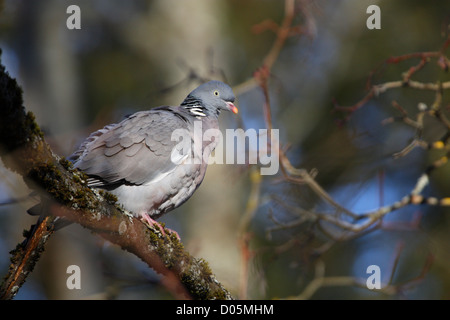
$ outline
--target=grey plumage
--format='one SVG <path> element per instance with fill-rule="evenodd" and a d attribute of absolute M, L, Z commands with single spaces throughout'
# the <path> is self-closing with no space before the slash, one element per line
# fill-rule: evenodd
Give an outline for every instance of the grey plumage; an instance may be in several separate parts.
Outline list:
<path fill-rule="evenodd" d="M 70 158 L 75 167 L 83 171 L 90 177 L 88 183 L 92 187 L 104 189 L 116 195 L 120 203 L 136 216 L 152 220 L 184 203 L 194 192 L 203 180 L 206 171 L 208 154 L 215 148 L 217 141 L 203 141 L 203 153 L 198 155 L 191 149 L 187 151 L 186 157 L 176 156 L 178 142 L 172 140 L 172 133 L 177 129 L 184 129 L 192 144 L 195 138 L 194 133 L 194 121 L 201 121 L 202 132 L 212 128 L 218 129 L 218 115 L 222 109 L 237 113 L 237 109 L 233 104 L 235 97 L 230 87 L 219 81 L 210 81 L 193 90 L 178 107 L 165 106 L 135 113 L 118 123 L 109 125 L 91 134 Z M 187 156 L 194 157 L 197 161 L 186 162 Z"/>

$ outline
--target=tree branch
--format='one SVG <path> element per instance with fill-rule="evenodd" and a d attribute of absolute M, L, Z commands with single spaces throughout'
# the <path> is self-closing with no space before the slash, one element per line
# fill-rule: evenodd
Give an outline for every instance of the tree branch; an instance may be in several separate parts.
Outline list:
<path fill-rule="evenodd" d="M 232 299 L 230 293 L 218 282 L 205 261 L 191 256 L 175 236 L 166 236 L 158 229 L 151 228 L 132 216 L 115 203 L 114 198 L 106 193 L 101 193 L 87 187 L 85 175 L 72 167 L 70 162 L 54 154 L 47 143 L 31 112 L 26 112 L 23 104 L 22 91 L 0 63 L 0 155 L 6 167 L 20 174 L 30 188 L 40 191 L 43 198 L 52 200 L 44 201 L 47 217 L 42 217 L 36 226 L 27 236 L 27 240 L 17 246 L 12 252 L 10 268 L 0 287 L 0 297 L 4 299 L 13 298 L 32 270 L 53 231 L 55 221 L 60 217 L 79 224 L 91 230 L 104 238 L 137 256 L 157 272 L 165 276 L 164 282 L 167 288 L 179 298 L 210 299 Z"/>

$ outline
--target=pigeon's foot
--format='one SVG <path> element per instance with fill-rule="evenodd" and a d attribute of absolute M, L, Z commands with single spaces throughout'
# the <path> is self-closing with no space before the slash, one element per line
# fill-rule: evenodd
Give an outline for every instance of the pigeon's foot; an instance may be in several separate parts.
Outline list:
<path fill-rule="evenodd" d="M 147 214 L 143 214 L 140 219 L 145 224 L 146 224 L 151 227 L 158 227 L 164 237 L 166 234 L 162 225 L 153 219 Z M 178 233 L 172 229 L 166 228 L 166 229 L 170 234 L 174 234 L 180 242 L 180 237 Z"/>

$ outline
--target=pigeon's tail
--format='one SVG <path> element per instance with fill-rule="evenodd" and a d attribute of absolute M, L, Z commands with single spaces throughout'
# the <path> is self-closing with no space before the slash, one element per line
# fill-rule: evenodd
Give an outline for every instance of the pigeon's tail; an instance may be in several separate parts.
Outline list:
<path fill-rule="evenodd" d="M 27 212 L 30 215 L 35 216 L 39 216 L 38 224 L 45 216 L 49 215 L 50 205 L 50 200 L 44 200 L 39 203 L 28 209 Z M 54 226 L 54 230 L 56 231 L 73 223 L 63 218 L 59 217 L 59 218 L 55 220 Z"/>
<path fill-rule="evenodd" d="M 42 203 L 39 203 L 34 206 L 28 209 L 27 212 L 29 215 L 33 216 L 37 216 L 41 215 L 42 211 L 43 211 L 43 207 Z"/>

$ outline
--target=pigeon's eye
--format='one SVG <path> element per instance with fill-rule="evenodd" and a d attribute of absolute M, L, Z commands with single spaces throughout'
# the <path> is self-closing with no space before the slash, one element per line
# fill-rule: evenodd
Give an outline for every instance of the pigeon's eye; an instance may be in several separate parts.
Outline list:
<path fill-rule="evenodd" d="M 215 90 L 214 93 L 214 95 L 219 96 L 219 91 Z"/>

